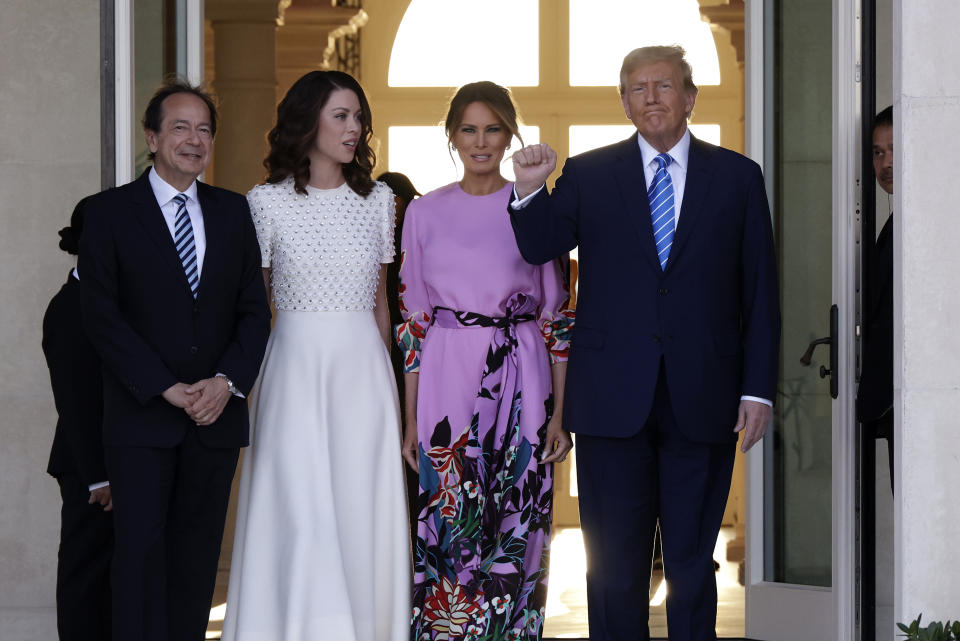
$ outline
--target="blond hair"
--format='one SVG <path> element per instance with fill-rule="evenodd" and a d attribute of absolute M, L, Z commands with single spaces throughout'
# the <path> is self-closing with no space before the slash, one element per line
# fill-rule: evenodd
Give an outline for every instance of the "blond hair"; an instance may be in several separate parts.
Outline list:
<path fill-rule="evenodd" d="M 692 79 L 692 68 L 685 58 L 685 50 L 680 45 L 671 45 L 667 46 L 649 46 L 635 49 L 627 54 L 623 61 L 620 73 L 619 91 L 621 96 L 625 94 L 627 78 L 634 71 L 643 66 L 659 62 L 667 62 L 675 65 L 681 70 L 685 90 L 695 94 L 699 91 Z"/>

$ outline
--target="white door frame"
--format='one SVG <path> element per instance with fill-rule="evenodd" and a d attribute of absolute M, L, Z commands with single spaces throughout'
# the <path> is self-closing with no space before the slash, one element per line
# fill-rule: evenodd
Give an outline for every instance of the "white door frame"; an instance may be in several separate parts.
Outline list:
<path fill-rule="evenodd" d="M 746 458 L 746 637 L 771 641 L 812 641 L 857 638 L 856 601 L 856 449 L 854 416 L 855 380 L 855 350 L 856 242 L 859 225 L 859 97 L 860 29 L 859 2 L 833 0 L 833 162 L 832 299 L 839 309 L 837 345 L 840 374 L 838 399 L 833 402 L 832 423 L 832 588 L 821 588 L 764 581 L 764 447 L 755 447 Z M 746 2 L 746 147 L 748 155 L 764 167 L 764 156 L 768 148 L 764 133 L 764 97 L 766 89 L 764 59 L 764 1 L 754 0 Z M 824 330 L 829 310 L 823 309 Z"/>

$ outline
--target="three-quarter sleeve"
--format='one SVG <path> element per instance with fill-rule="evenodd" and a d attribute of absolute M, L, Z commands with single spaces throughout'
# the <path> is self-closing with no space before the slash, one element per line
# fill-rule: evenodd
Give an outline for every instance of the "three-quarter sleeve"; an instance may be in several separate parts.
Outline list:
<path fill-rule="evenodd" d="M 265 207 L 262 188 L 258 186 L 248 191 L 247 198 L 261 253 L 261 266 L 268 269 L 271 265 L 273 236 L 273 225 Z"/>
<path fill-rule="evenodd" d="M 382 207 L 383 215 L 381 227 L 381 257 L 380 262 L 384 264 L 393 262 L 398 258 L 395 256 L 394 233 L 396 210 L 396 202 L 392 192 L 387 186 L 381 183 L 377 185 L 380 187 L 378 197 L 385 201 Z"/>
<path fill-rule="evenodd" d="M 399 308 L 404 321 L 395 327 L 395 339 L 403 355 L 404 373 L 419 373 L 421 345 L 431 321 L 432 309 L 422 271 L 422 253 L 417 230 L 418 209 L 415 200 L 407 209 L 402 232 L 399 277 Z"/>
<path fill-rule="evenodd" d="M 541 281 L 542 303 L 538 320 L 538 324 L 549 353 L 551 364 L 565 362 L 569 356 L 570 339 L 575 319 L 575 313 L 570 305 L 569 282 L 569 259 L 565 256 L 546 263 L 541 266 Z"/>

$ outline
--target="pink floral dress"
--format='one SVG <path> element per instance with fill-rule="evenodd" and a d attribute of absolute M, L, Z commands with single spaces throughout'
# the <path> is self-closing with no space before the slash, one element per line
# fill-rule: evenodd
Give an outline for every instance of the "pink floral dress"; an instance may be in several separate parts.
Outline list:
<path fill-rule="evenodd" d="M 417 410 L 419 473 L 418 531 L 414 547 L 414 590 L 411 640 L 461 640 L 540 639 L 543 626 L 552 507 L 552 466 L 540 464 L 547 425 L 553 411 L 550 363 L 566 360 L 573 318 L 565 278 L 566 266 L 556 262 L 536 267 L 525 262 L 517 249 L 507 211 L 513 184 L 486 196 L 470 196 L 454 183 L 414 201 L 408 209 L 403 229 L 400 293 L 404 323 L 397 327 L 397 340 L 404 351 L 406 372 L 419 372 Z"/>

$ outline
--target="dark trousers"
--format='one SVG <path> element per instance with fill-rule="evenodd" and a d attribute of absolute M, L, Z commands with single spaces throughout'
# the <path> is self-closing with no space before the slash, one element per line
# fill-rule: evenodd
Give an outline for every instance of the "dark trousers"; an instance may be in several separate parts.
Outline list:
<path fill-rule="evenodd" d="M 113 565 L 113 584 L 114 638 L 126 641 L 201 641 L 205 638 L 232 480 L 240 450 L 206 448 L 197 438 L 196 429 L 190 430 L 182 443 L 174 448 L 107 446 L 107 462 L 114 500 L 116 543 Z"/>
<path fill-rule="evenodd" d="M 57 607 L 57 622 L 60 641 L 109 641 L 111 637 L 111 610 L 110 563 L 114 548 L 113 512 L 104 512 L 101 505 L 88 503 L 90 493 L 86 484 L 75 474 L 66 474 L 57 477 L 62 499 L 60 544 L 58 554 L 56 597 Z"/>
<path fill-rule="evenodd" d="M 661 529 L 664 570 L 668 593 L 666 607 L 671 641 L 716 640 L 717 591 L 712 557 L 729 491 L 736 446 L 735 441 L 721 444 L 692 442 L 679 433 L 661 366 L 653 408 L 645 426 L 631 438 L 612 438 L 576 435 L 580 514 L 587 555 L 587 589 L 590 641 L 647 641 L 653 541 L 658 521 Z"/>

